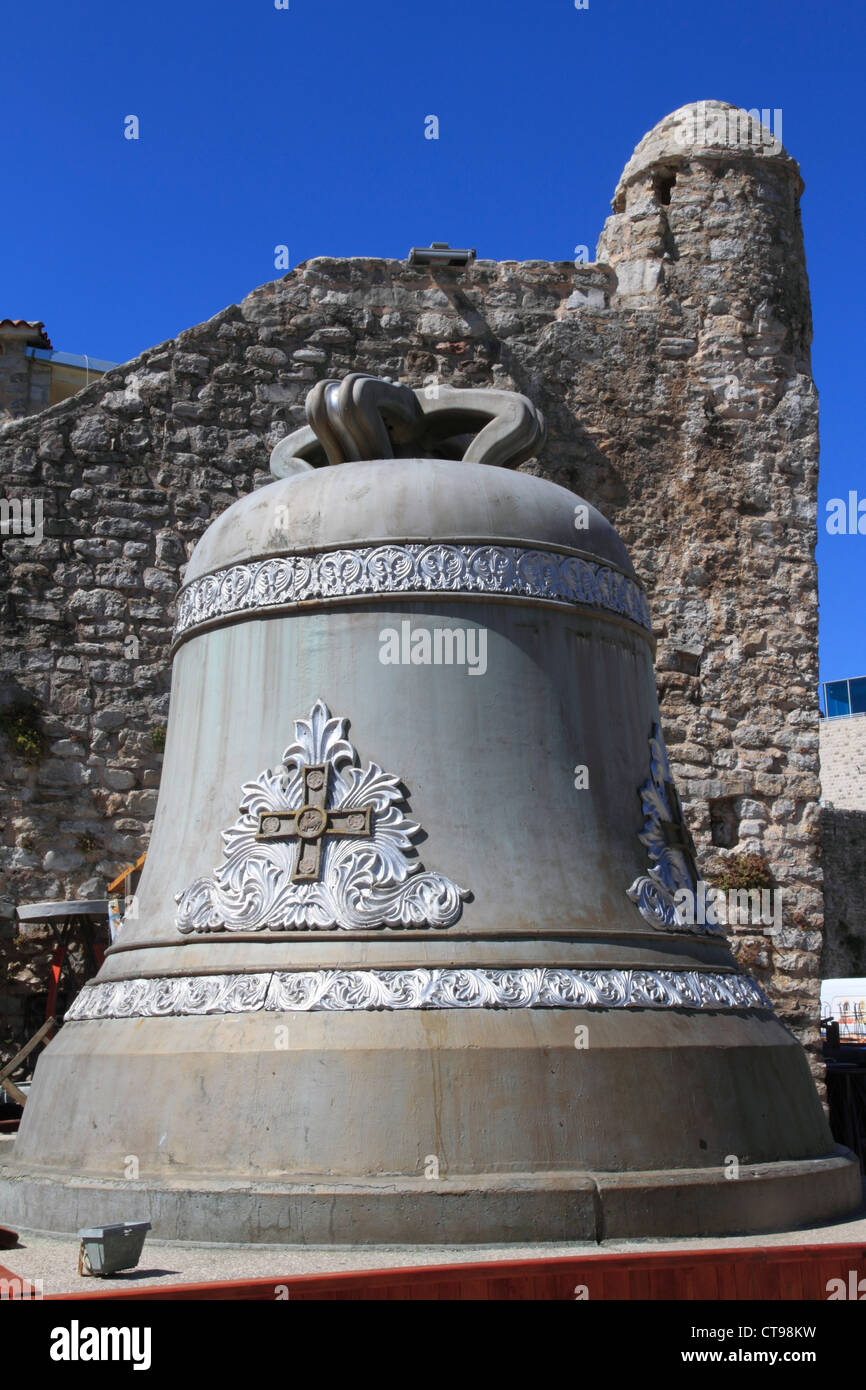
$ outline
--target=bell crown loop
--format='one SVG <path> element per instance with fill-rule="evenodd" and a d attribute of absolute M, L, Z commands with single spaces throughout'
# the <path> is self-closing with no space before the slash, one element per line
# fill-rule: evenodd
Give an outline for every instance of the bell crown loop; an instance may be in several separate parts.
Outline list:
<path fill-rule="evenodd" d="M 540 452 L 547 437 L 544 417 L 528 398 L 516 392 L 486 389 L 461 389 L 432 384 L 416 389 L 365 373 L 352 373 L 341 380 L 329 379 L 318 382 L 307 395 L 305 406 L 308 425 L 287 436 L 271 451 L 270 468 L 275 477 L 286 478 L 324 465 L 403 457 L 439 457 L 513 468 Z"/>

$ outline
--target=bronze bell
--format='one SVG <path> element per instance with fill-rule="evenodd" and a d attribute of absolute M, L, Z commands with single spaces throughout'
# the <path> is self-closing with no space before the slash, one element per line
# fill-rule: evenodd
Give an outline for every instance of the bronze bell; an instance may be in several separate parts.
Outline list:
<path fill-rule="evenodd" d="M 686 912 L 700 884 L 660 730 L 648 604 L 618 534 L 596 509 L 564 488 L 514 467 L 543 448 L 543 421 L 527 399 L 509 392 L 411 389 L 357 374 L 313 389 L 306 427 L 274 450 L 276 481 L 234 504 L 210 526 L 193 553 L 179 597 L 170 719 L 159 804 L 136 908 L 39 1064 L 12 1160 L 0 1179 L 4 1213 L 26 1224 L 71 1231 L 88 1219 L 148 1219 L 161 1237 L 284 1242 L 522 1241 L 757 1231 L 835 1218 L 860 1202 L 857 1161 L 832 1141 L 803 1053 L 757 984 L 738 970 L 721 929 Z M 123 1177 L 131 1154 L 139 1176 Z"/>

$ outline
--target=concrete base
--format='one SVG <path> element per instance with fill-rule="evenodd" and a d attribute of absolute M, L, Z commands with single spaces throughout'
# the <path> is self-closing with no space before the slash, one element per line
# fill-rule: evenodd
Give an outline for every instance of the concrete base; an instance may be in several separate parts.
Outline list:
<path fill-rule="evenodd" d="M 722 1168 L 670 1172 L 495 1174 L 431 1181 L 422 1178 L 378 1179 L 350 1182 L 283 1183 L 200 1180 L 194 1183 L 77 1178 L 23 1168 L 13 1162 L 0 1164 L 0 1214 L 5 1222 L 43 1231 L 73 1233 L 83 1226 L 126 1220 L 150 1220 L 155 1237 L 179 1241 L 308 1245 L 421 1243 L 596 1242 L 640 1235 L 652 1237 L 729 1235 L 794 1229 L 807 1211 L 810 1224 L 840 1218 L 859 1204 L 861 1189 L 859 1163 L 847 1150 L 839 1148 L 819 1159 L 745 1166 L 734 1181 Z"/>
<path fill-rule="evenodd" d="M 162 1239 L 291 1244 L 412 1244 L 562 1241 L 773 1231 L 840 1217 L 859 1207 L 858 1161 L 833 1145 L 802 1048 L 766 1011 L 572 1010 L 467 1010 L 224 1015 L 74 1022 L 66 1025 L 40 1058 L 19 1135 L 0 1165 L 0 1222 L 60 1233 L 119 1220 L 148 1220 Z M 577 1025 L 583 1025 L 589 1047 L 575 1047 Z"/>

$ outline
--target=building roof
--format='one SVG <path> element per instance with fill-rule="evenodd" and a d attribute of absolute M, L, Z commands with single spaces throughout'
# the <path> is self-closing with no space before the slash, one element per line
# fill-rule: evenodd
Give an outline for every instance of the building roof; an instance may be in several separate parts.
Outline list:
<path fill-rule="evenodd" d="M 42 360 L 48 361 L 56 365 L 64 365 L 104 374 L 120 364 L 113 361 L 94 358 L 87 355 L 73 354 L 55 350 L 47 350 L 40 348 L 28 347 L 27 355 Z"/>
<path fill-rule="evenodd" d="M 53 346 L 45 330 L 43 321 L 16 320 L 5 318 L 0 321 L 0 332 L 4 327 L 23 328 L 28 328 L 32 331 L 28 339 L 28 345 L 50 350 Z"/>

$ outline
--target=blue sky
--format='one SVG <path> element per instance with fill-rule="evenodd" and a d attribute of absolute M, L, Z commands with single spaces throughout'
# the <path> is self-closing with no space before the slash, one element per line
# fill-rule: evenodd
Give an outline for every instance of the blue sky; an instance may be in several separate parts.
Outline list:
<path fill-rule="evenodd" d="M 568 259 L 578 243 L 594 248 L 621 168 L 644 131 L 684 102 L 715 97 L 749 108 L 782 108 L 784 145 L 801 163 L 807 187 L 802 206 L 815 322 L 814 369 L 822 404 L 821 518 L 828 499 L 866 490 L 859 428 L 866 301 L 862 249 L 866 194 L 861 157 L 865 12 L 851 0 L 826 6 L 756 0 L 700 5 L 684 0 L 593 0 L 581 11 L 569 0 L 290 0 L 286 11 L 267 0 L 45 1 L 5 8 L 0 109 L 5 214 L 0 225 L 0 317 L 43 318 L 56 348 L 122 361 L 202 320 L 274 276 L 274 246 L 286 243 L 293 265 L 316 254 L 405 256 L 410 245 L 443 239 L 494 259 Z M 822 535 L 820 546 L 822 679 L 866 673 L 866 536 Z M 440 140 L 423 139 L 424 117 L 434 112 L 440 119 Z M 140 140 L 123 139 L 123 121 L 131 113 L 140 117 Z"/>

